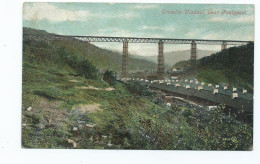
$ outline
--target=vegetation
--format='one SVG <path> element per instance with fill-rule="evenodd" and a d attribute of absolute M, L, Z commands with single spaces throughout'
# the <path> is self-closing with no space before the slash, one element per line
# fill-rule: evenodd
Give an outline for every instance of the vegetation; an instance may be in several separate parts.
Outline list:
<path fill-rule="evenodd" d="M 231 84 L 235 86 L 240 86 L 246 88 L 251 92 L 253 91 L 253 77 L 254 69 L 253 71 L 254 63 L 254 46 L 253 42 L 243 46 L 237 47 L 232 47 L 227 50 L 222 51 L 211 55 L 212 56 L 202 58 L 199 62 L 199 64 L 198 77 L 202 79 L 206 79 L 210 82 L 225 82 L 229 84 Z M 211 77 L 215 76 L 215 78 Z M 218 78 L 216 78 L 217 75 Z"/>
<path fill-rule="evenodd" d="M 118 72 L 121 71 L 122 61 L 122 55 L 121 53 L 112 51 L 100 48 L 92 44 L 78 40 L 61 40 L 57 41 L 50 41 L 49 43 L 53 48 L 58 49 L 60 48 L 69 53 L 69 54 L 81 59 L 86 59 L 91 63 L 96 66 L 99 70 L 103 71 L 107 69 Z M 157 65 L 153 62 L 135 58 L 129 54 L 128 67 L 130 71 L 135 71 L 150 70 L 156 67 Z M 24 34 L 43 34 L 54 35 L 43 31 L 41 31 L 29 28 L 23 28 Z M 36 43 L 34 44 L 38 44 L 40 43 Z"/>
<path fill-rule="evenodd" d="M 186 61 L 181 61 L 177 63 L 173 66 L 173 68 L 178 69 L 184 69 L 190 67 L 190 60 L 184 60 Z"/>
<path fill-rule="evenodd" d="M 146 96 L 151 97 L 157 94 L 146 87 L 140 84 L 140 83 L 136 81 L 132 81 L 126 84 L 127 89 L 132 93 L 132 94 L 142 96 Z"/>
<path fill-rule="evenodd" d="M 107 82 L 110 86 L 115 86 L 117 81 L 116 74 L 117 73 L 109 70 L 106 70 L 103 75 L 103 80 Z"/>
<path fill-rule="evenodd" d="M 223 107 L 216 111 L 212 111 L 198 110 L 181 106 L 166 107 L 164 104 L 155 104 L 152 100 L 154 93 L 150 91 L 146 88 L 135 82 L 126 84 L 116 81 L 116 73 L 110 70 L 101 71 L 100 67 L 96 66 L 92 61 L 84 56 L 84 50 L 77 47 L 72 51 L 68 48 L 74 48 L 75 43 L 71 45 L 56 47 L 58 43 L 48 44 L 45 42 L 24 42 L 23 47 L 23 79 L 22 114 L 22 146 L 26 148 L 72 148 L 103 149 L 178 149 L 185 150 L 189 149 L 200 150 L 249 150 L 252 146 L 252 125 L 238 121 L 233 117 L 228 117 L 222 113 Z"/>
<path fill-rule="evenodd" d="M 215 84 L 224 83 L 232 85 L 237 87 L 241 87 L 246 88 L 249 92 L 253 93 L 253 77 L 254 69 L 253 71 L 254 63 L 254 46 L 253 42 L 243 46 L 237 47 L 232 47 L 226 50 L 218 52 L 206 57 L 201 58 L 198 62 L 197 71 L 197 78 L 202 81 Z M 190 71 L 194 71 L 187 68 L 191 65 L 189 61 L 182 61 L 175 64 L 173 68 L 181 68 L 185 70 L 182 76 L 189 76 L 191 75 Z"/>

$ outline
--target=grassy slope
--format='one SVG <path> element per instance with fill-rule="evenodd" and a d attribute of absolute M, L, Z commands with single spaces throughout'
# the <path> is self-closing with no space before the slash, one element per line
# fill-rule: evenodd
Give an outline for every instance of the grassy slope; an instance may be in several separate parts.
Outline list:
<path fill-rule="evenodd" d="M 232 85 L 238 87 L 243 87 L 247 89 L 251 92 L 253 91 L 253 60 L 254 62 L 253 55 L 253 45 L 246 45 L 248 46 L 236 47 L 230 48 L 228 53 L 222 51 L 203 58 L 198 61 L 198 65 L 197 76 L 198 79 L 207 83 L 211 83 L 215 84 L 224 83 Z M 182 61 L 175 64 L 173 68 L 185 68 L 189 67 L 189 61 Z M 189 71 L 185 74 L 189 75 Z"/>
<path fill-rule="evenodd" d="M 123 84 L 119 83 L 115 86 L 115 90 L 111 91 L 97 90 L 86 90 L 78 88 L 84 86 L 93 86 L 99 88 L 106 88 L 110 87 L 107 83 L 100 78 L 93 80 L 84 78 L 80 76 L 74 76 L 77 72 L 69 66 L 61 62 L 58 56 L 62 55 L 56 48 L 65 43 L 61 41 L 49 45 L 45 43 L 40 43 L 24 42 L 23 57 L 23 123 L 27 125 L 23 128 L 23 146 L 28 147 L 47 148 L 72 147 L 67 143 L 67 139 L 72 139 L 78 143 L 77 148 L 108 148 L 107 143 L 112 142 L 114 146 L 109 148 L 120 148 L 127 147 L 127 141 L 122 141 L 127 137 L 124 137 L 125 133 L 125 128 L 132 129 L 138 132 L 137 125 L 141 123 L 137 120 L 132 120 L 137 118 L 145 121 L 152 121 L 154 125 L 158 126 L 170 124 L 162 120 L 155 119 L 158 115 L 163 114 L 166 110 L 144 98 L 131 94 Z M 72 42 L 66 48 L 67 52 L 79 58 L 84 57 L 85 48 Z M 87 105 L 90 104 L 101 104 L 101 111 L 85 114 L 75 109 L 80 105 Z M 86 128 L 83 124 L 80 130 L 82 133 L 79 135 L 72 130 L 72 127 L 81 125 L 79 121 L 84 121 L 89 124 L 95 124 L 97 128 Z M 109 137 L 109 139 L 100 138 L 101 134 Z M 32 111 L 27 111 L 27 107 L 32 107 Z M 138 125 L 138 127 L 145 129 L 144 125 Z M 122 134 L 117 132 L 122 130 Z M 77 82 L 70 81 L 75 79 Z M 102 50 L 98 50 L 97 53 Z"/>
<path fill-rule="evenodd" d="M 135 122 L 131 120 L 132 115 L 138 116 L 143 119 L 154 119 L 151 109 L 163 112 L 165 110 L 159 106 L 152 103 L 146 99 L 129 93 L 123 84 L 119 83 L 115 86 L 115 90 L 111 91 L 97 90 L 87 90 L 81 89 L 78 87 L 87 86 L 93 86 L 99 88 L 105 88 L 110 87 L 107 83 L 100 78 L 93 80 L 88 80 L 80 76 L 72 76 L 75 74 L 75 70 L 66 65 L 64 65 L 58 61 L 50 60 L 46 57 L 42 58 L 43 55 L 53 56 L 58 55 L 55 49 L 45 44 L 40 44 L 32 46 L 28 43 L 24 43 L 23 60 L 23 123 L 27 124 L 26 128 L 23 129 L 23 147 L 49 147 L 70 146 L 65 144 L 68 138 L 81 142 L 85 140 L 76 134 L 75 135 L 71 129 L 76 121 L 80 121 L 82 115 L 84 115 L 83 120 L 89 123 L 96 124 L 100 127 L 99 131 L 107 131 L 105 127 L 110 126 L 114 121 L 114 125 L 123 125 L 134 126 L 129 122 Z M 87 114 L 81 113 L 75 115 L 75 108 L 81 104 L 97 104 L 97 103 L 101 105 L 101 111 L 93 114 Z M 96 134 L 91 129 L 87 129 L 96 142 L 91 145 L 88 145 L 88 148 L 104 148 L 104 144 L 99 139 L 100 135 Z M 49 122 L 50 118 L 54 123 L 53 128 L 45 128 L 52 125 Z M 87 147 L 83 143 L 78 145 L 78 148 Z M 25 110 L 30 106 L 34 109 L 30 112 Z M 55 132 L 64 137 L 63 138 L 55 137 Z M 121 142 L 121 137 L 113 142 L 116 143 Z M 98 132 L 107 135 L 112 134 L 108 132 Z M 57 126 L 61 120 L 62 123 L 61 127 Z M 126 119 L 128 123 L 120 122 Z M 69 80 L 75 80 L 79 82 L 72 82 Z M 61 111 L 56 113 L 51 113 L 54 111 Z M 60 113 L 66 113 L 66 117 Z M 42 130 L 40 126 L 46 126 Z M 54 108 L 48 107 L 50 106 L 54 106 Z M 113 137 L 114 141 L 117 137 Z M 37 138 L 41 138 L 40 142 Z M 79 53 L 80 49 L 76 51 Z M 60 118 L 58 121 L 56 117 Z"/>
<path fill-rule="evenodd" d="M 212 54 L 211 56 L 203 58 L 200 60 L 199 65 L 198 77 L 202 79 L 209 80 L 207 81 L 212 82 L 216 83 L 219 82 L 223 82 L 239 87 L 243 87 L 247 89 L 252 93 L 253 91 L 253 77 L 254 71 L 253 73 L 254 61 L 254 47 L 253 42 L 249 44 L 244 46 L 236 47 L 232 47 L 230 48 L 226 51 L 222 51 L 218 53 Z"/>
<path fill-rule="evenodd" d="M 177 63 L 172 67 L 178 69 L 183 69 L 189 67 L 190 67 L 190 60 L 185 60 L 187 61 L 181 61 Z"/>
<path fill-rule="evenodd" d="M 56 47 L 56 48 L 61 47 L 67 50 L 69 53 L 74 54 L 78 56 L 86 58 L 100 69 L 105 69 L 109 68 L 111 70 L 120 72 L 122 69 L 122 54 L 97 47 L 95 45 L 81 41 L 77 40 L 69 41 L 62 40 L 60 41 L 51 42 L 52 45 Z M 130 56 L 128 61 L 129 67 L 129 71 L 143 70 L 148 69 L 156 68 L 156 63 L 142 59 L 137 59 Z M 41 31 L 28 28 L 24 28 L 24 33 L 33 34 L 46 34 L 53 35 L 43 31 Z"/>

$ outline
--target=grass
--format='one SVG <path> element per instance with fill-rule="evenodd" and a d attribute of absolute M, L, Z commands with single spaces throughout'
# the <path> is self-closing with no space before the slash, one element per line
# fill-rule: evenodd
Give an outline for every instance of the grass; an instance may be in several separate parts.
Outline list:
<path fill-rule="evenodd" d="M 244 88 L 248 90 L 248 92 L 253 93 L 253 85 L 248 82 L 249 81 L 245 79 L 240 77 L 237 73 L 228 69 L 224 69 L 220 70 L 214 69 L 207 67 L 199 67 L 197 71 L 197 77 L 198 79 L 207 83 L 218 84 L 223 83 L 228 84 L 235 87 L 240 87 Z"/>
<path fill-rule="evenodd" d="M 235 87 L 244 88 L 248 90 L 248 92 L 253 93 L 253 78 L 254 66 L 253 68 L 254 60 L 254 45 L 251 43 L 246 45 L 238 47 L 232 47 L 224 51 L 221 51 L 200 59 L 197 64 L 196 78 L 207 83 L 217 84 L 222 83 L 228 84 Z M 189 60 L 185 61 L 182 61 L 175 64 L 172 68 L 181 68 L 185 71 L 179 75 L 185 78 L 190 77 L 194 77 L 193 70 L 190 70 L 190 61 Z"/>
<path fill-rule="evenodd" d="M 129 91 L 124 83 L 118 82 L 113 86 L 116 90 L 108 91 L 102 90 L 111 86 L 102 79 L 102 74 L 97 71 L 97 78 L 93 79 L 84 76 L 78 75 L 77 67 L 73 67 L 64 60 L 64 54 L 55 48 L 59 43 L 53 43 L 54 46 L 38 43 L 32 44 L 28 43 L 24 43 L 23 56 L 23 72 L 22 129 L 22 146 L 26 148 L 78 148 L 99 149 L 177 149 L 181 150 L 192 149 L 224 149 L 226 145 L 220 147 L 214 145 L 214 141 L 222 141 L 214 139 L 212 126 L 207 126 L 209 119 L 202 123 L 198 120 L 202 117 L 200 113 L 195 115 L 192 109 L 184 107 L 166 107 L 162 104 L 155 104 L 150 96 L 144 97 Z M 239 130 L 243 129 L 242 125 L 249 129 L 234 141 L 229 141 L 235 146 L 226 148 L 230 149 L 248 150 L 252 144 L 251 127 L 242 123 L 234 124 L 236 131 L 230 131 L 229 137 L 224 136 L 221 130 L 218 131 L 218 138 L 226 138 L 229 140 L 236 135 Z M 85 60 L 85 48 L 73 45 L 67 47 L 72 50 L 68 50 L 66 55 L 76 60 Z M 75 108 L 81 105 L 90 105 L 100 104 L 100 110 L 92 113 L 87 112 L 85 113 Z M 93 86 L 101 90 L 91 89 L 82 89 L 81 86 Z M 76 147 L 68 142 L 69 139 L 76 143 Z M 205 129 L 209 129 L 209 136 L 204 133 Z M 206 116 L 209 117 L 213 123 L 215 118 Z M 100 52 L 103 50 L 99 49 L 93 52 Z M 248 137 L 246 141 L 249 144 L 245 144 L 245 137 Z M 196 126 L 201 123 L 200 129 Z M 28 107 L 33 107 L 29 112 Z M 226 121 L 224 125 L 229 125 Z"/>

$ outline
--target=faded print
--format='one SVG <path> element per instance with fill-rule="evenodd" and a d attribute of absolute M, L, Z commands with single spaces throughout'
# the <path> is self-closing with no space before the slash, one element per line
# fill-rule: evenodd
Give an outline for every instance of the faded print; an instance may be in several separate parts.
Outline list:
<path fill-rule="evenodd" d="M 254 23 L 254 5 L 232 4 L 145 4 L 137 3 L 133 4 L 117 3 L 23 3 L 23 76 L 22 117 L 22 147 L 27 148 L 120 149 L 169 150 L 253 150 L 253 103 Z"/>

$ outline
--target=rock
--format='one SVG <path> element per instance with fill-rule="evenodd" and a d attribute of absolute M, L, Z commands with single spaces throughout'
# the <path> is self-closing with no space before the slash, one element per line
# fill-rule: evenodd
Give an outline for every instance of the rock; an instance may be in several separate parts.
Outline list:
<path fill-rule="evenodd" d="M 68 143 L 73 143 L 74 141 L 75 140 L 69 139 L 68 138 Z"/>
<path fill-rule="evenodd" d="M 27 111 L 31 111 L 32 109 L 31 105 L 30 107 L 27 108 Z"/>
<path fill-rule="evenodd" d="M 72 144 L 74 149 L 75 147 L 76 149 L 77 145 L 76 142 L 74 140 L 70 139 L 68 139 L 68 143 Z"/>
<path fill-rule="evenodd" d="M 73 145 L 74 148 L 78 147 L 77 146 L 76 142 L 74 142 Z"/>
<path fill-rule="evenodd" d="M 92 128 L 96 125 L 93 124 L 86 124 L 86 127 Z"/>
<path fill-rule="evenodd" d="M 79 129 L 77 127 L 73 127 L 73 131 L 77 131 Z"/>
<path fill-rule="evenodd" d="M 171 105 L 171 103 L 166 103 L 166 105 L 170 107 Z"/>

